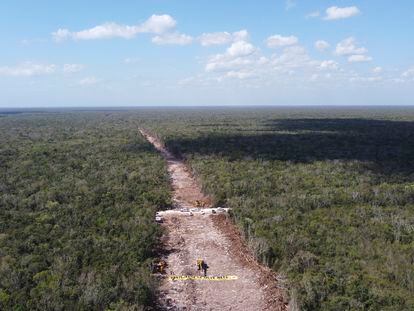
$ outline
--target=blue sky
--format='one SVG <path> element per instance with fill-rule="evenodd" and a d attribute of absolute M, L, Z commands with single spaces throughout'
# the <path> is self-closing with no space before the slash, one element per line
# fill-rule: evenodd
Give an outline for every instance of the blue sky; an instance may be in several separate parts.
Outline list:
<path fill-rule="evenodd" d="M 385 0 L 348 1 L 344 0 L 325 1 L 285 0 L 273 1 L 211 0 L 93 1 L 2 0 L 0 4 L 0 26 L 2 30 L 0 45 L 0 107 L 185 105 L 414 105 L 414 1 L 399 0 L 397 4 Z"/>

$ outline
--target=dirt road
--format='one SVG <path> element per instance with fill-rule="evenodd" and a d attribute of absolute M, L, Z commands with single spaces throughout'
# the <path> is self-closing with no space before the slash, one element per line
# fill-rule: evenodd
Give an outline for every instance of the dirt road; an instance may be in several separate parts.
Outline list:
<path fill-rule="evenodd" d="M 178 212 L 183 208 L 194 208 L 197 200 L 207 202 L 207 208 L 209 200 L 202 192 L 196 180 L 192 177 L 185 164 L 170 153 L 156 137 L 141 129 L 141 133 L 166 159 L 174 191 L 173 196 L 175 212 L 161 213 L 167 233 L 163 241 L 166 254 L 164 259 L 168 262 L 167 275 L 188 276 L 202 276 L 202 272 L 197 270 L 196 262 L 198 258 L 204 259 L 209 266 L 207 276 L 237 276 L 237 280 L 216 281 L 210 280 L 179 280 L 174 281 L 166 277 L 161 286 L 159 303 L 161 310 L 288 310 L 283 291 L 278 286 L 275 275 L 269 270 L 257 264 L 245 246 L 242 240 L 224 213 L 219 213 L 215 215 L 198 213 Z"/>

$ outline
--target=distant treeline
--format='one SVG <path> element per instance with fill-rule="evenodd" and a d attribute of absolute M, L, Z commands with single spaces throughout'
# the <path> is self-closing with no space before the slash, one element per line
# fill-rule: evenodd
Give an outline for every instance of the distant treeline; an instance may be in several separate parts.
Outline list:
<path fill-rule="evenodd" d="M 154 296 L 157 285 L 149 273 L 148 264 L 153 256 L 160 230 L 153 222 L 156 210 L 170 205 L 170 193 L 168 177 L 164 162 L 151 146 L 139 136 L 136 124 L 128 121 L 127 114 L 121 115 L 96 112 L 67 112 L 63 113 L 7 116 L 0 119 L 0 310 L 139 310 L 154 303 Z"/>

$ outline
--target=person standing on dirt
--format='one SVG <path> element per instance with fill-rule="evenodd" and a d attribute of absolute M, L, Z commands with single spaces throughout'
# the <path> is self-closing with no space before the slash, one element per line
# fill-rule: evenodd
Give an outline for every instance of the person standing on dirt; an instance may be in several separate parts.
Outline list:
<path fill-rule="evenodd" d="M 203 260 L 201 259 L 197 259 L 197 263 L 198 271 L 202 270 Z"/>
<path fill-rule="evenodd" d="M 204 276 L 207 276 L 207 270 L 209 267 L 205 261 L 203 261 L 202 264 L 202 269 L 204 273 Z"/>

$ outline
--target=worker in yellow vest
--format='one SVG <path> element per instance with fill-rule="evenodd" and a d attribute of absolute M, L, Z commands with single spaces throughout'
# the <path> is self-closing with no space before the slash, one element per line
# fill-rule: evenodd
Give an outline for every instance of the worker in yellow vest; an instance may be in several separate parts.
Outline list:
<path fill-rule="evenodd" d="M 203 266 L 203 262 L 205 262 L 201 259 L 197 259 L 197 266 L 199 271 L 201 271 Z"/>
<path fill-rule="evenodd" d="M 161 260 L 158 265 L 160 273 L 163 274 L 165 271 L 166 266 L 167 268 L 167 263 L 163 260 Z"/>

